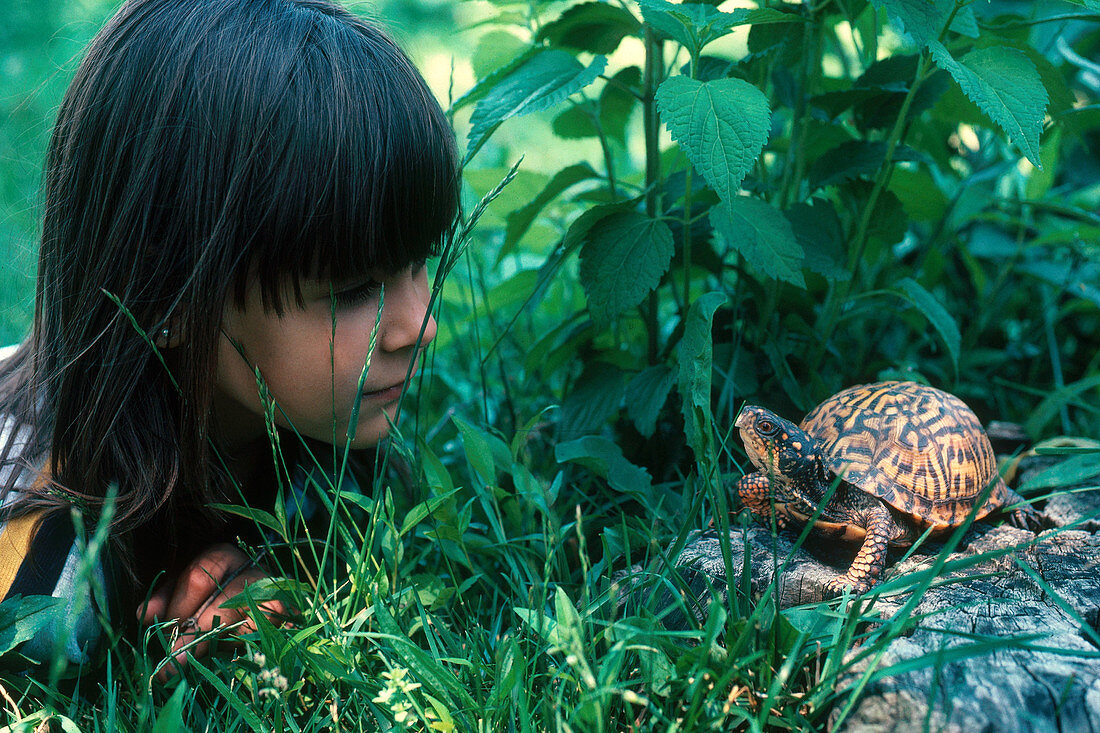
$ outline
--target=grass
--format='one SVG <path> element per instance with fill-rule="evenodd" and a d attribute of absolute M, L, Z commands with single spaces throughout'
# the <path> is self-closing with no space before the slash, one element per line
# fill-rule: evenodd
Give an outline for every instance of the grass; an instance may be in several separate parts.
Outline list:
<path fill-rule="evenodd" d="M 993 552 L 959 563 L 946 543 L 925 572 L 892 579 L 862 604 L 838 601 L 781 609 L 774 585 L 753 593 L 749 561 L 737 562 L 735 502 L 727 493 L 744 455 L 725 430 L 747 394 L 782 401 L 867 376 L 931 376 L 982 402 L 989 414 L 1027 421 L 1033 437 L 1055 430 L 1087 434 L 1096 421 L 1095 303 L 1066 285 L 1087 280 L 1075 258 L 1063 271 L 1050 268 L 1078 250 L 1028 243 L 1030 227 L 1058 237 L 1050 220 L 1033 221 L 1033 200 L 1005 228 L 1020 239 L 996 238 L 978 224 L 1000 221 L 997 211 L 976 206 L 944 235 L 945 251 L 910 264 L 904 251 L 877 242 L 879 269 L 920 279 L 956 317 L 993 294 L 965 331 L 958 355 L 947 361 L 920 314 L 881 307 L 883 290 L 863 292 L 839 319 L 835 339 L 820 339 L 829 369 L 791 370 L 811 341 L 818 294 L 769 290 L 765 317 L 753 318 L 758 287 L 737 265 L 712 278 L 697 268 L 673 273 L 740 296 L 714 320 L 695 323 L 710 362 L 686 377 L 679 373 L 677 309 L 663 300 L 659 312 L 669 398 L 645 441 L 635 433 L 633 378 L 645 333 L 626 316 L 601 332 L 591 326 L 573 260 L 554 255 L 579 210 L 572 203 L 547 207 L 519 247 L 504 248 L 509 215 L 540 195 L 558 161 L 509 168 L 516 155 L 508 139 L 494 139 L 485 151 L 502 167 L 467 171 L 467 188 L 487 194 L 473 205 L 455 245 L 438 264 L 433 300 L 441 324 L 412 408 L 377 466 L 349 472 L 347 455 L 314 455 L 297 447 L 294 434 L 271 432 L 281 491 L 270 507 L 224 507 L 260 524 L 267 544 L 246 548 L 278 572 L 234 601 L 252 606 L 276 597 L 298 611 L 288 626 L 263 622 L 237 646 L 193 662 L 167 685 L 152 681 L 172 643 L 174 624 L 158 625 L 139 638 L 119 636 L 110 623 L 103 658 L 83 669 L 58 663 L 26 676 L 12 662 L 0 675 L 0 707 L 9 730 L 196 731 L 454 730 L 461 731 L 819 730 L 853 710 L 864 690 L 884 676 L 923 667 L 939 670 L 952 659 L 1030 640 L 974 639 L 940 654 L 883 667 L 890 644 L 923 621 L 917 601 L 940 584 L 939 571 L 977 572 Z M 52 24 L 17 47 L 25 60 L 50 37 L 57 43 L 48 71 L 12 80 L 13 89 L 37 89 L 23 98 L 4 87 L 8 115 L 27 114 L 26 128 L 6 128 L 0 234 L 8 255 L 0 272 L 0 343 L 25 334 L 30 296 L 36 178 L 50 110 L 72 67 L 56 60 L 75 53 L 109 3 L 74 4 L 51 0 Z M 693 534 L 712 523 L 720 530 L 725 577 L 735 579 L 725 602 L 674 560 Z M 609 438 L 595 452 L 565 459 L 556 430 L 567 421 Z M 0 649 L 34 626 L 33 603 L 15 601 L 0 607 Z M 295 511 L 293 454 L 314 471 L 299 483 L 320 512 L 309 522 Z M 690 383 L 701 404 L 718 405 L 685 415 L 674 387 Z M 641 166 L 623 160 L 618 185 L 644 187 Z M 967 164 L 1004 157 L 990 144 Z M 102 525 L 88 540 L 93 557 L 102 540 Z M 1080 192 L 1079 208 L 1088 209 L 1097 193 Z M 1028 183 L 1007 165 L 1007 184 Z M 619 474 L 628 459 L 647 468 Z M 621 397 L 608 408 L 601 391 Z"/>
<path fill-rule="evenodd" d="M 654 485 L 652 507 L 611 489 L 595 474 L 547 458 L 549 446 L 534 424 L 505 436 L 457 414 L 433 441 L 398 433 L 388 445 L 372 492 L 360 490 L 372 473 L 348 471 L 348 455 L 312 455 L 304 443 L 298 453 L 310 472 L 301 480 L 283 454 L 294 435 L 271 430 L 273 454 L 280 469 L 279 492 L 272 507 L 223 507 L 258 522 L 267 537 L 265 546 L 246 548 L 276 570 L 276 578 L 253 585 L 232 603 L 253 607 L 275 597 L 297 611 L 289 623 L 276 625 L 259 616 L 258 628 L 238 646 L 191 663 L 166 685 L 153 681 L 177 630 L 172 622 L 152 627 L 139 639 L 121 637 L 107 625 L 110 642 L 99 664 L 83 669 L 57 662 L 34 675 L 0 673 L 10 730 L 35 730 L 46 722 L 60 730 L 330 731 L 351 730 L 527 731 L 532 730 L 821 730 L 831 715 L 846 716 L 868 684 L 878 677 L 1030 640 L 980 640 L 888 670 L 878 666 L 891 642 L 922 621 L 916 604 L 944 569 L 963 569 L 996 556 L 986 552 L 962 565 L 947 560 L 966 527 L 954 534 L 926 572 L 894 579 L 876 591 L 909 599 L 884 620 L 873 596 L 863 604 L 835 601 L 780 610 L 775 585 L 754 596 L 748 584 L 749 563 L 735 564 L 731 547 L 724 549 L 725 578 L 738 579 L 725 602 L 676 566 L 675 559 L 694 530 L 714 519 L 726 544 L 740 535 L 729 530 L 724 491 L 696 491 L 696 479 Z M 436 290 L 468 260 L 463 247 L 484 205 L 478 205 L 437 268 Z M 322 512 L 308 520 L 290 488 L 297 482 Z M 102 547 L 103 522 L 88 543 L 91 558 Z M 718 463 L 700 467 L 698 476 L 719 476 Z"/>

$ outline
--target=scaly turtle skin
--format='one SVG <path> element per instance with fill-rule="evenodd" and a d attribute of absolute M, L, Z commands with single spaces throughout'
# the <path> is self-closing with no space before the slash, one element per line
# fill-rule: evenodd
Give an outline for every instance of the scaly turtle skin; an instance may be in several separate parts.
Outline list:
<path fill-rule="evenodd" d="M 742 503 L 760 518 L 771 519 L 773 508 L 778 526 L 808 522 L 831 489 L 832 495 L 819 514 L 814 528 L 831 536 L 863 542 L 847 573 L 834 579 L 826 590 L 835 595 L 848 588 L 859 594 L 869 589 L 884 569 L 888 545 L 910 545 L 923 527 L 943 531 L 963 523 L 972 512 L 977 520 L 1002 507 L 1023 502 L 1000 478 L 992 445 L 973 412 L 957 396 L 913 382 L 884 382 L 851 387 L 822 402 L 797 426 L 762 407 L 746 406 L 736 420 L 749 457 L 759 471 L 746 475 L 736 486 Z M 1011 512 L 1009 521 L 1020 527 L 1036 530 L 1041 526 L 1041 516 L 1025 503 Z M 985 502 L 977 504 L 992 483 Z"/>

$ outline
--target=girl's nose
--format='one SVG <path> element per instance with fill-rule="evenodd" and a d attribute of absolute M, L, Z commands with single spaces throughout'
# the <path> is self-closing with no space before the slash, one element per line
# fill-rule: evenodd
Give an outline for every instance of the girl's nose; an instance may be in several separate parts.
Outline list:
<path fill-rule="evenodd" d="M 426 269 L 422 267 L 416 272 L 407 271 L 386 280 L 382 320 L 379 330 L 379 345 L 384 351 L 395 352 L 415 346 L 419 337 L 419 347 L 423 348 L 433 340 L 436 334 L 436 322 L 429 312 L 430 294 Z"/>

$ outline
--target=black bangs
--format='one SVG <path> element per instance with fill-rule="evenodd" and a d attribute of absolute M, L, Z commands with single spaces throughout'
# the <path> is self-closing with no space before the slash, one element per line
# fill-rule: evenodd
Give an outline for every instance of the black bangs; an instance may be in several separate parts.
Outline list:
<path fill-rule="evenodd" d="M 289 286 L 300 301 L 300 281 L 303 277 L 349 279 L 375 272 L 392 273 L 439 254 L 451 234 L 458 208 L 457 156 L 453 132 L 423 79 L 402 52 L 382 33 L 350 15 L 322 12 L 308 2 L 289 3 L 299 35 L 255 39 L 271 46 L 254 51 L 272 59 L 238 101 L 241 125 L 256 125 L 239 133 L 252 136 L 248 161 L 233 168 L 247 176 L 234 190 L 233 230 L 248 243 L 235 275 L 235 297 L 242 303 L 248 282 L 258 276 L 265 307 L 282 312 Z"/>

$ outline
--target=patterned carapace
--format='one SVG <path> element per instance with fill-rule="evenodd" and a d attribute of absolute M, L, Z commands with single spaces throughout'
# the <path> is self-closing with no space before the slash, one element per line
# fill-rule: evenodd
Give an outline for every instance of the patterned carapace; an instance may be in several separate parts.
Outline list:
<path fill-rule="evenodd" d="M 1001 479 L 992 447 L 976 416 L 960 399 L 940 390 L 911 382 L 884 382 L 848 388 L 811 410 L 799 427 L 761 407 L 745 406 L 736 420 L 749 457 L 759 470 L 742 478 L 736 488 L 743 504 L 759 517 L 776 519 L 779 525 L 807 521 L 816 513 L 815 528 L 832 537 L 864 542 L 847 573 L 831 581 L 828 590 L 836 594 L 848 586 L 859 593 L 869 589 L 884 569 L 888 545 L 907 545 L 916 538 L 915 528 L 930 526 L 937 531 L 960 525 L 971 515 L 979 520 L 996 509 L 1023 501 Z M 1010 521 L 1023 528 L 1038 529 L 1042 518 L 1024 503 L 1010 514 Z"/>
<path fill-rule="evenodd" d="M 975 518 L 982 518 L 999 505 L 1004 484 L 998 475 L 995 453 L 977 417 L 960 399 L 941 390 L 911 382 L 886 382 L 849 388 L 823 402 L 806 416 L 800 427 L 818 440 L 828 468 L 845 479 L 914 517 L 921 524 L 945 528 L 958 525 L 967 517 L 991 480 L 997 480 L 992 499 L 981 508 Z"/>

